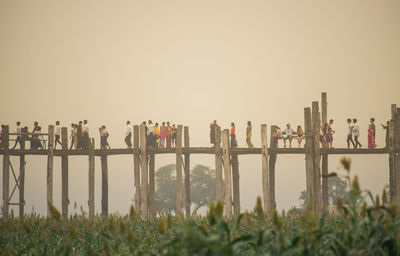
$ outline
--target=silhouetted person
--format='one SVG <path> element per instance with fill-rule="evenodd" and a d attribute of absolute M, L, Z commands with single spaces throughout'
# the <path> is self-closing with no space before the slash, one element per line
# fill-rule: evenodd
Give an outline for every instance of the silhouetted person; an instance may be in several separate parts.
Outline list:
<path fill-rule="evenodd" d="M 247 122 L 246 137 L 246 142 L 249 148 L 253 148 L 254 147 L 251 141 L 252 133 L 252 126 L 250 121 Z"/>
<path fill-rule="evenodd" d="M 56 150 L 57 145 L 60 144 L 62 148 L 62 144 L 60 140 L 61 136 L 61 131 L 60 122 L 58 121 L 56 121 L 55 132 L 55 143 L 54 147 Z"/>
<path fill-rule="evenodd" d="M 211 125 L 210 123 L 210 142 L 211 144 L 215 144 L 216 142 L 215 126 L 216 127 L 218 127 L 217 122 L 215 119 Z"/>
<path fill-rule="evenodd" d="M 354 142 L 353 139 L 353 128 L 354 128 L 352 124 L 351 123 L 351 119 L 347 119 L 348 126 L 348 130 L 347 143 L 349 149 L 350 147 L 350 142 L 351 142 L 354 148 L 356 147 Z"/>
<path fill-rule="evenodd" d="M 387 120 L 387 124 L 386 126 L 382 124 L 381 125 L 384 130 L 385 128 L 386 133 L 385 131 L 385 144 L 386 142 L 385 148 L 388 148 L 389 146 L 389 126 L 390 122 L 388 121 Z"/>
<path fill-rule="evenodd" d="M 131 121 L 127 121 L 126 123 L 125 142 L 128 147 L 128 148 L 132 148 L 132 128 L 130 122 Z"/>
<path fill-rule="evenodd" d="M 21 135 L 17 135 L 17 137 L 14 145 L 12 149 L 15 149 L 18 143 L 20 144 L 20 147 L 22 150 L 23 146 L 22 141 L 22 137 Z M 15 124 L 17 125 L 16 130 L 17 133 L 21 133 L 21 129 L 20 124 L 21 124 L 19 121 Z"/>
<path fill-rule="evenodd" d="M 109 134 L 106 129 L 106 126 L 104 125 L 99 128 L 100 134 L 101 149 L 103 149 L 110 148 L 110 147 L 107 140 L 108 140 Z"/>
<path fill-rule="evenodd" d="M 82 148 L 86 150 L 89 148 L 90 141 L 89 136 L 89 132 L 88 121 L 86 120 L 85 119 L 83 123 L 82 134 Z"/>

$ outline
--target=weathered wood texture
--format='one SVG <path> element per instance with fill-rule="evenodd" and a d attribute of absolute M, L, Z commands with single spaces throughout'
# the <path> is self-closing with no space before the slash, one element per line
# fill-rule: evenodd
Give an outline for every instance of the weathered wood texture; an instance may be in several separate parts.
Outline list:
<path fill-rule="evenodd" d="M 62 214 L 64 219 L 68 218 L 68 207 L 69 203 L 68 192 L 68 155 L 63 155 L 61 159 L 62 171 Z M 61 129 L 62 149 L 63 150 L 68 150 L 68 140 L 67 127 L 62 127 Z"/>
<path fill-rule="evenodd" d="M 388 130 L 389 128 L 389 139 L 388 143 L 389 151 L 389 173 L 390 191 L 391 201 L 394 202 L 396 201 L 396 186 L 395 167 L 395 162 L 394 164 L 395 159 L 394 157 L 395 151 L 395 147 L 394 143 L 395 137 L 395 123 L 394 119 L 390 120 Z"/>
<path fill-rule="evenodd" d="M 262 183 L 263 193 L 264 211 L 267 213 L 271 213 L 271 211 L 275 209 L 275 184 L 274 174 L 271 173 L 269 169 L 269 160 L 267 138 L 267 125 L 263 124 L 261 127 L 261 136 L 262 158 Z"/>
<path fill-rule="evenodd" d="M 102 156 L 101 159 L 102 179 L 102 197 L 101 201 L 102 205 L 102 216 L 107 218 L 109 210 L 108 203 L 108 161 L 107 156 Z"/>
<path fill-rule="evenodd" d="M 395 149 L 394 156 L 394 170 L 395 184 L 395 188 L 396 194 L 395 194 L 397 206 L 398 206 L 398 210 L 400 211 L 400 110 L 398 107 L 397 110 L 394 121 L 394 129 L 395 133 L 394 138 L 394 151 Z"/>
<path fill-rule="evenodd" d="M 315 194 L 314 189 L 314 176 L 313 172 L 314 168 L 313 153 L 313 136 L 314 138 L 313 132 L 311 116 L 311 108 L 305 108 L 304 111 L 305 136 L 305 146 L 306 154 L 305 158 L 306 166 L 306 177 L 307 205 L 308 209 L 314 211 L 314 198 Z"/>
<path fill-rule="evenodd" d="M 47 217 L 51 216 L 51 214 L 49 204 L 53 204 L 53 180 L 54 160 L 54 126 L 49 124 L 48 129 L 48 145 L 47 170 Z"/>
<path fill-rule="evenodd" d="M 320 119 L 320 115 L 318 102 L 314 101 L 316 102 L 312 102 L 312 117 L 314 137 L 313 146 L 314 173 L 314 177 L 315 205 L 315 211 L 317 212 L 321 211 L 322 207 L 321 184 L 321 176 L 320 165 L 321 161 L 320 146 L 320 134 L 321 128 Z"/>
<path fill-rule="evenodd" d="M 215 129 L 215 142 L 214 146 L 215 160 L 216 180 L 216 200 L 222 202 L 223 202 L 223 180 L 222 161 L 221 140 L 221 126 L 217 126 L 213 129 Z"/>
<path fill-rule="evenodd" d="M 135 194 L 135 209 L 139 211 L 140 211 L 141 198 L 140 177 L 140 164 L 139 143 L 139 127 L 138 125 L 134 125 L 133 134 L 134 155 L 134 174 Z"/>
<path fill-rule="evenodd" d="M 225 129 L 224 129 L 222 133 L 221 139 L 222 139 L 223 162 L 224 167 L 225 183 L 225 215 L 228 219 L 232 217 L 232 195 L 231 188 L 232 190 L 231 183 L 232 183 L 231 174 L 230 156 L 229 149 L 229 130 Z"/>
<path fill-rule="evenodd" d="M 88 159 L 89 163 L 88 178 L 88 184 L 89 190 L 88 188 L 89 198 L 88 202 L 89 212 L 89 219 L 93 219 L 95 215 L 95 161 L 94 150 L 95 142 L 94 138 L 91 138 L 90 141 Z"/>
<path fill-rule="evenodd" d="M 9 161 L 10 157 L 9 152 L 9 126 L 5 124 L 4 128 L 3 139 L 4 150 L 3 159 L 3 217 L 6 221 L 8 219 L 9 209 L 9 172 L 10 174 L 9 167 Z"/>
<path fill-rule="evenodd" d="M 182 216 L 182 212 L 183 186 L 182 165 L 183 164 L 182 159 L 182 125 L 178 125 L 176 135 L 176 215 L 178 216 Z"/>
<path fill-rule="evenodd" d="M 328 172 L 328 155 L 326 154 L 322 154 L 321 173 L 322 171 L 322 204 L 324 209 L 327 209 L 329 204 L 328 185 L 328 176 L 327 178 Z M 322 107 L 321 113 L 321 117 L 323 127 L 327 122 L 328 124 L 327 111 L 327 105 L 328 107 L 327 98 L 327 93 L 323 92 L 321 95 L 322 100 L 321 101 L 321 109 Z M 325 143 L 325 146 L 328 146 L 328 143 Z"/>
<path fill-rule="evenodd" d="M 154 154 L 150 154 L 149 157 L 149 200 L 148 204 L 149 210 L 149 215 L 152 219 L 154 217 L 156 213 L 155 206 L 155 156 Z"/>
<path fill-rule="evenodd" d="M 141 217 L 144 219 L 148 219 L 148 172 L 147 159 L 146 138 L 145 125 L 141 123 L 140 128 L 140 140 L 141 162 L 141 208 L 140 206 Z"/>
<path fill-rule="evenodd" d="M 19 174 L 20 172 L 19 191 L 19 216 L 23 216 L 24 215 L 25 203 L 25 179 L 25 166 L 26 164 L 25 159 L 25 155 L 21 155 L 20 157 L 20 161 L 19 165 L 20 169 Z M 23 140 L 21 148 L 24 149 L 25 147 L 25 143 Z"/>
<path fill-rule="evenodd" d="M 185 152 L 184 156 L 185 160 L 184 161 L 184 171 L 185 177 L 184 181 L 185 193 L 185 206 L 186 216 L 189 217 L 191 213 L 191 200 L 190 179 L 190 154 Z M 190 147 L 189 134 L 189 127 L 185 125 L 184 130 L 184 148 L 187 149 Z"/>
<path fill-rule="evenodd" d="M 232 172 L 232 176 L 233 200 L 234 212 L 235 216 L 239 216 L 240 212 L 240 184 L 239 180 L 240 176 L 239 171 L 239 164 L 238 155 L 234 154 L 231 156 Z"/>

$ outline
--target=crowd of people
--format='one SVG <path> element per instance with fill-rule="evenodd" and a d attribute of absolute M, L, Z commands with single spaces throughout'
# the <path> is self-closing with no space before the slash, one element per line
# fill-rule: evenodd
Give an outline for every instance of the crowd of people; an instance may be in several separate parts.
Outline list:
<path fill-rule="evenodd" d="M 152 120 L 142 122 L 145 127 L 146 146 L 156 148 L 168 148 L 175 147 L 177 129 L 175 124 L 168 122 L 157 123 L 153 124 Z M 46 137 L 41 133 L 42 129 L 38 122 L 34 122 L 33 129 L 29 133 L 28 126 L 22 127 L 20 122 L 16 122 L 16 138 L 13 147 L 10 149 L 15 149 L 19 144 L 21 149 L 25 147 L 25 142 L 29 140 L 31 149 L 41 149 L 45 148 Z M 90 144 L 88 120 L 84 120 L 77 123 L 72 123 L 70 135 L 71 144 L 69 149 L 82 149 L 87 150 Z M 302 147 L 302 142 L 305 137 L 305 132 L 299 124 L 296 130 L 292 129 L 290 124 L 287 124 L 285 129 L 283 130 L 276 126 L 272 138 L 275 139 L 282 139 L 286 149 L 288 141 L 290 149 L 292 146 L 292 140 L 296 138 L 299 148 Z M 360 141 L 360 127 L 356 118 L 350 119 L 347 119 L 347 147 L 359 148 L 363 147 Z M 322 148 L 333 148 L 333 142 L 335 131 L 333 127 L 334 120 L 332 119 L 320 127 L 320 142 Z M 375 119 L 371 117 L 367 130 L 368 148 L 372 149 L 377 147 L 376 142 L 376 132 Z M 101 149 L 110 149 L 108 141 L 109 134 L 105 125 L 99 126 Z M 126 121 L 125 142 L 128 148 L 132 148 L 132 127 L 130 121 Z M 232 122 L 230 126 L 230 147 L 234 148 L 238 147 L 238 140 L 237 140 L 235 123 Z M 61 138 L 61 131 L 60 122 L 56 120 L 55 127 L 55 141 L 54 146 L 56 150 L 58 144 L 62 147 Z M 211 144 L 217 144 L 216 127 L 219 127 L 215 119 L 210 125 L 210 140 Z M 248 121 L 246 131 L 246 143 L 249 149 L 254 147 L 251 141 L 252 133 L 252 126 L 251 121 Z M 4 141 L 3 137 L 5 125 L 2 125 L 0 135 L 0 149 L 4 149 Z M 388 145 L 389 120 L 386 125 L 382 124 L 382 128 L 386 131 L 386 148 Z"/>

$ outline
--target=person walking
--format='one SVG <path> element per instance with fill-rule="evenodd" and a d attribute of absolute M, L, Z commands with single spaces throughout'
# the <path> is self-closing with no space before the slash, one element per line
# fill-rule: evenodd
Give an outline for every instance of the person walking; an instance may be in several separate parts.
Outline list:
<path fill-rule="evenodd" d="M 83 122 L 81 121 L 79 121 L 79 123 L 77 127 L 77 149 L 82 149 L 83 147 Z"/>
<path fill-rule="evenodd" d="M 166 148 L 171 148 L 172 136 L 172 127 L 170 126 L 170 122 L 167 122 L 166 131 Z"/>
<path fill-rule="evenodd" d="M 299 126 L 298 124 L 296 133 L 297 135 L 298 146 L 300 149 L 302 141 L 304 138 L 304 131 L 300 125 Z"/>
<path fill-rule="evenodd" d="M 210 124 L 210 142 L 211 144 L 215 144 L 216 143 L 215 139 L 216 141 L 215 127 L 218 127 L 216 119 L 215 121 L 214 119 L 213 123 Z"/>
<path fill-rule="evenodd" d="M 20 149 L 24 148 L 23 147 L 22 141 L 22 137 L 21 135 L 17 135 L 17 136 L 14 146 L 13 145 L 12 149 L 15 149 L 18 143 L 20 144 Z M 20 124 L 21 124 L 19 120 L 16 124 L 16 131 L 17 133 L 21 133 L 21 128 Z"/>
<path fill-rule="evenodd" d="M 376 147 L 375 143 L 375 139 L 374 135 L 373 126 L 372 124 L 369 124 L 368 133 L 368 148 L 371 149 L 375 148 Z"/>
<path fill-rule="evenodd" d="M 386 126 L 382 124 L 381 125 L 382 127 L 385 131 L 385 148 L 388 148 L 389 146 L 389 126 L 390 122 L 388 121 L 387 120 L 387 124 Z"/>
<path fill-rule="evenodd" d="M 100 133 L 101 149 L 108 149 L 106 148 L 110 149 L 110 146 L 108 142 L 109 133 L 107 132 L 106 127 L 107 126 L 103 125 L 99 128 Z"/>
<path fill-rule="evenodd" d="M 375 118 L 370 118 L 370 122 L 371 128 L 373 132 L 373 139 L 376 143 L 376 130 L 375 122 Z M 378 146 L 375 144 L 374 144 L 376 148 Z"/>
<path fill-rule="evenodd" d="M 55 132 L 55 142 L 54 149 L 56 149 L 58 144 L 60 144 L 62 148 L 62 145 L 62 144 L 60 140 L 61 136 L 61 131 L 60 122 L 58 121 L 56 121 Z"/>
<path fill-rule="evenodd" d="M 175 124 L 172 125 L 172 131 L 171 129 L 172 137 L 171 135 L 172 139 L 172 147 L 176 147 L 176 139 L 177 129 Z"/>
<path fill-rule="evenodd" d="M 88 149 L 90 144 L 89 131 L 88 121 L 86 120 L 83 121 L 83 126 L 82 133 L 83 131 L 82 138 L 82 148 L 86 150 Z"/>
<path fill-rule="evenodd" d="M 231 136 L 231 148 L 235 148 L 237 147 L 236 134 L 235 124 L 232 121 L 231 126 L 230 132 Z"/>
<path fill-rule="evenodd" d="M 71 150 L 74 146 L 75 142 L 76 144 L 75 137 L 75 124 L 73 123 L 71 123 L 71 129 L 70 138 L 71 142 L 69 150 Z M 76 147 L 75 148 L 76 150 Z"/>
<path fill-rule="evenodd" d="M 160 128 L 160 148 L 165 148 L 166 131 L 166 129 L 165 122 L 162 122 L 162 124 Z"/>
<path fill-rule="evenodd" d="M 330 119 L 328 124 L 327 129 L 328 129 L 327 132 L 329 139 L 329 148 L 333 148 L 333 135 L 335 132 L 334 128 L 333 130 L 333 126 L 334 120 L 332 119 Z"/>
<path fill-rule="evenodd" d="M 354 142 L 353 139 L 353 128 L 354 128 L 351 122 L 351 118 L 347 119 L 348 126 L 348 130 L 347 141 L 348 148 L 350 148 L 350 141 L 355 149 L 355 147 L 356 147 Z"/>
<path fill-rule="evenodd" d="M 154 136 L 153 131 L 154 133 L 154 127 L 151 120 L 149 120 L 148 123 L 148 129 L 147 142 L 146 140 L 147 147 L 153 147 L 154 143 Z"/>
<path fill-rule="evenodd" d="M 252 133 L 252 126 L 250 121 L 247 122 L 246 137 L 246 142 L 249 148 L 253 148 L 254 147 L 251 141 Z"/>
<path fill-rule="evenodd" d="M 356 149 L 359 145 L 360 149 L 362 146 L 360 142 L 359 143 L 358 139 L 360 135 L 360 130 L 359 126 L 357 122 L 357 119 L 353 119 L 353 131 L 355 143 L 355 147 Z"/>
<path fill-rule="evenodd" d="M 154 139 L 153 146 L 156 148 L 158 148 L 160 135 L 159 124 L 157 123 L 155 123 L 153 134 L 154 134 Z"/>
<path fill-rule="evenodd" d="M 132 148 L 132 129 L 129 119 L 126 123 L 126 125 L 125 142 L 128 148 Z"/>

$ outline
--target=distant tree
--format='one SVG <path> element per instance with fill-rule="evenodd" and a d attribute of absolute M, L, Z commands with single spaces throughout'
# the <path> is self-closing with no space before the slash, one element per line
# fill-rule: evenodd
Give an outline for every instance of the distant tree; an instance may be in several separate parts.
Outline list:
<path fill-rule="evenodd" d="M 333 176 L 328 178 L 328 187 L 329 203 L 335 205 L 337 204 L 337 199 L 341 198 L 343 204 L 349 204 L 351 201 L 351 195 L 349 189 L 348 191 L 348 186 L 347 181 L 336 176 Z M 304 190 L 300 192 L 300 196 L 299 199 L 301 207 L 305 208 L 307 205 L 307 200 L 306 191 Z"/>
<path fill-rule="evenodd" d="M 190 175 L 191 189 L 191 196 L 192 210 L 207 205 L 209 201 L 215 201 L 216 197 L 216 186 L 215 171 L 206 166 L 200 165 L 196 165 L 191 171 Z M 157 170 L 155 175 L 156 185 L 156 193 L 155 198 L 156 210 L 162 210 L 168 212 L 175 212 L 176 202 L 176 164 L 171 164 L 162 167 Z"/>

